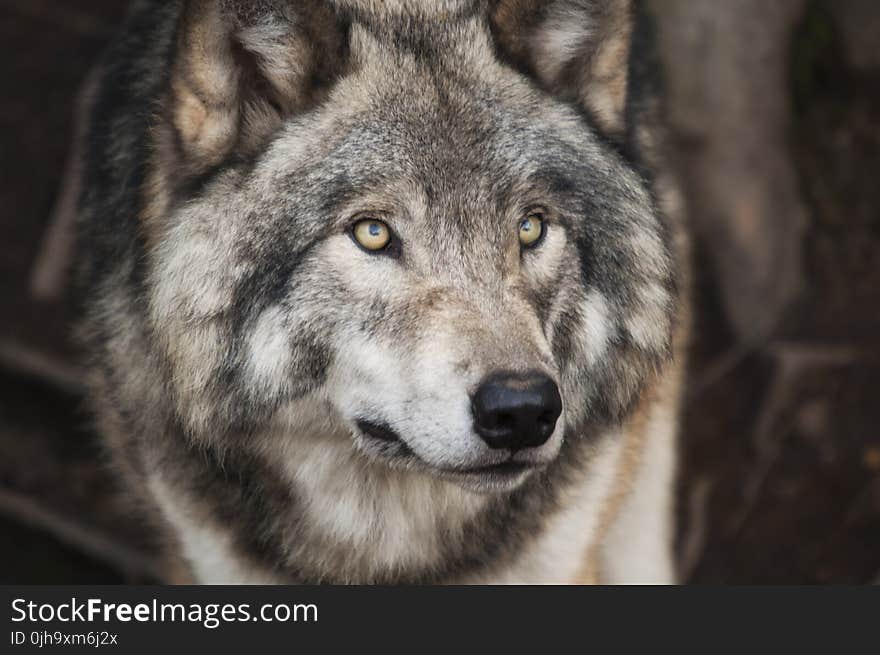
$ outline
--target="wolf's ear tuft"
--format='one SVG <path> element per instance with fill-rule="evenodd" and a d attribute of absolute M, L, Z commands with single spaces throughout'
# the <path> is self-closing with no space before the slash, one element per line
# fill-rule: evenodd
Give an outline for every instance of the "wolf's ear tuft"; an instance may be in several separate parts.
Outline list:
<path fill-rule="evenodd" d="M 167 107 L 164 114 L 174 131 L 182 172 L 196 176 L 219 164 L 231 154 L 252 152 L 278 127 L 283 119 L 314 104 L 341 67 L 345 42 L 344 29 L 331 9 L 319 0 L 304 0 L 295 3 L 269 0 L 186 0 L 179 25 Z"/>
<path fill-rule="evenodd" d="M 632 0 L 494 0 L 491 21 L 499 48 L 513 63 L 535 78 L 548 91 L 579 104 L 608 136 L 619 137 L 624 130 L 629 61 L 633 26 Z"/>

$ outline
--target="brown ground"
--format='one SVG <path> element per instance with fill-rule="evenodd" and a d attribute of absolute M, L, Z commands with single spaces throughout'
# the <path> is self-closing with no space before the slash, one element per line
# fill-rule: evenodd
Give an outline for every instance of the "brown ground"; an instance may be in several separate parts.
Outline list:
<path fill-rule="evenodd" d="M 749 347 L 737 345 L 720 299 L 717 266 L 697 243 L 698 282 L 696 332 L 685 417 L 680 502 L 680 562 L 686 579 L 698 582 L 870 582 L 880 575 L 880 205 L 880 72 L 850 69 L 841 53 L 839 39 L 823 14 L 801 27 L 791 74 L 794 111 L 789 142 L 810 216 L 803 247 L 803 292 L 770 336 Z M 113 0 L 0 0 L 0 37 L 7 51 L 0 61 L 0 76 L 6 89 L 0 103 L 0 151 L 4 165 L 0 191 L 0 437 L 0 582 L 119 582 L 151 579 L 156 566 L 137 521 L 125 513 L 81 411 L 78 380 L 66 340 L 69 310 L 64 301 L 37 302 L 29 292 L 29 278 L 58 189 L 72 129 L 72 104 L 77 88 L 123 12 L 124 3 Z"/>

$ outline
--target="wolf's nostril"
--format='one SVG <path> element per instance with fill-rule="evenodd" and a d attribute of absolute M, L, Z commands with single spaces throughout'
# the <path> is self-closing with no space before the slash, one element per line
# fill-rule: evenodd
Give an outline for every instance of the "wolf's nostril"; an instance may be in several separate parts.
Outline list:
<path fill-rule="evenodd" d="M 552 434 L 562 409 L 561 399 L 558 388 L 551 378 L 541 373 L 529 373 L 523 374 L 502 372 L 488 377 L 478 388 L 472 398 L 475 430 L 491 448 L 515 450 L 539 446 L 546 442 Z"/>

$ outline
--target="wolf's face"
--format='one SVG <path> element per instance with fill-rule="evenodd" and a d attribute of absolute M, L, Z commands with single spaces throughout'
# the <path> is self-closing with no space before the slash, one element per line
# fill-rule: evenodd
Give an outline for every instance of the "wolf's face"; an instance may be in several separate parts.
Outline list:
<path fill-rule="evenodd" d="M 500 62 L 485 18 L 477 12 L 405 43 L 373 25 L 354 22 L 346 30 L 346 67 L 326 93 L 304 111 L 286 112 L 277 97 L 264 109 L 251 100 L 235 124 L 272 123 L 271 134 L 246 154 L 213 162 L 179 203 L 170 202 L 159 227 L 152 228 L 151 317 L 166 359 L 181 421 L 197 439 L 250 433 L 283 416 L 294 438 L 298 412 L 323 415 L 329 438 L 347 437 L 363 455 L 399 467 L 419 469 L 479 490 L 511 489 L 558 456 L 563 438 L 579 438 L 594 425 L 620 419 L 669 347 L 673 306 L 672 269 L 660 222 L 641 178 L 598 137 L 582 113 Z M 204 110 L 197 110 L 199 138 L 205 140 Z"/>

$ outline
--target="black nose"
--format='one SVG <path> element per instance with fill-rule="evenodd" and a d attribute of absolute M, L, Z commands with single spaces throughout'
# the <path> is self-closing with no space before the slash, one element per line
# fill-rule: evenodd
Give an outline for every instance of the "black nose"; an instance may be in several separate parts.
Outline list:
<path fill-rule="evenodd" d="M 496 373 L 484 380 L 472 396 L 475 430 L 491 448 L 517 450 L 539 446 L 545 443 L 553 432 L 562 409 L 562 403 L 557 385 L 546 375 L 539 373 Z"/>

